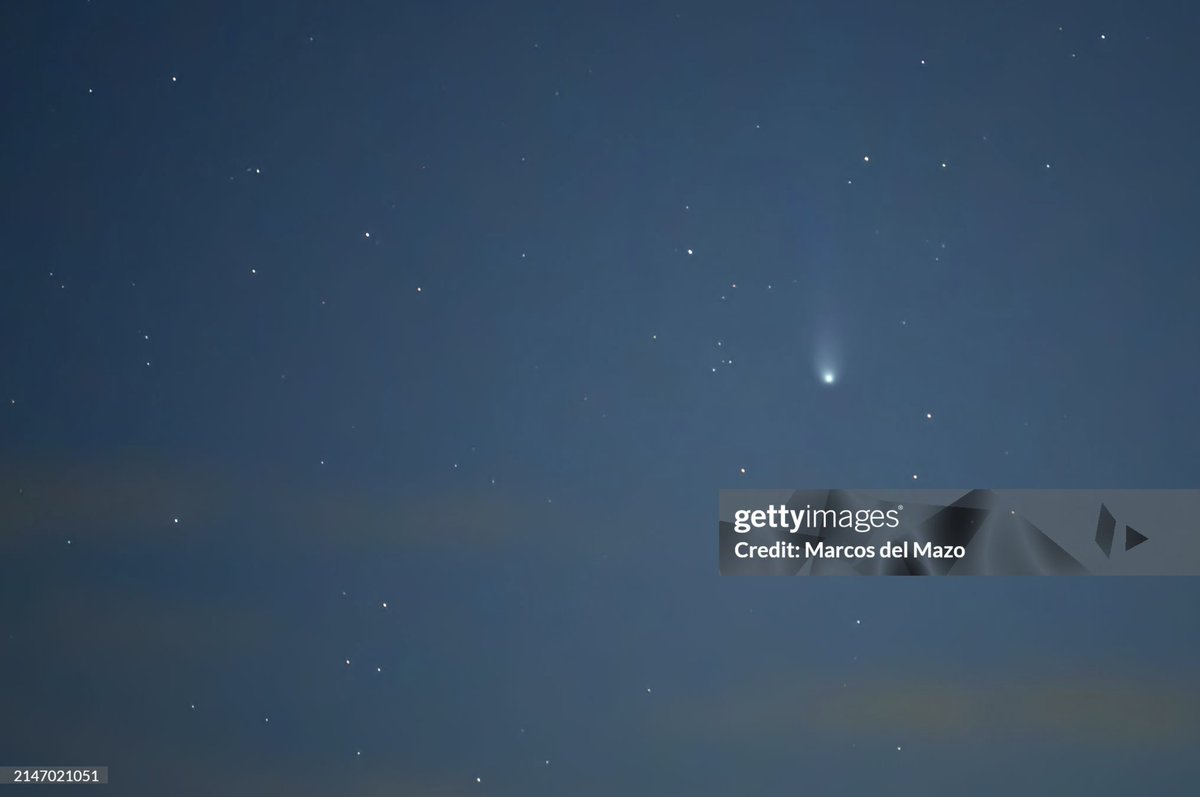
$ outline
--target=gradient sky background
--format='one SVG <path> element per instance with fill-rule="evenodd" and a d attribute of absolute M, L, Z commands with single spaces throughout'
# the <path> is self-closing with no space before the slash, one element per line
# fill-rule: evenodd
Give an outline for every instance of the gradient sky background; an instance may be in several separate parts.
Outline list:
<path fill-rule="evenodd" d="M 1200 487 L 1200 404 L 1196 11 L 1184 3 L 240 3 L 10 2 L 0 13 L 4 211 L 0 220 L 0 763 L 109 765 L 112 795 L 660 795 L 1195 794 L 1200 773 L 1200 583 L 1192 579 L 720 579 L 716 569 L 717 490 L 729 487 L 1167 488 Z"/>

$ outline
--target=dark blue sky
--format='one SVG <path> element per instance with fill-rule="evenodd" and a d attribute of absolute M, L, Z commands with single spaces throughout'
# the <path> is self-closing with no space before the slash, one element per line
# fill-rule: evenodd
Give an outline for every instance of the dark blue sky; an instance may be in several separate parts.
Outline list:
<path fill-rule="evenodd" d="M 396 795 L 1193 794 L 1200 729 L 1200 588 L 1193 579 L 721 579 L 716 572 L 716 491 L 725 487 L 1176 488 L 1200 486 L 1197 100 L 1196 12 L 1183 3 L 516 3 L 20 3 L 0 15 L 4 212 L 0 220 L 0 699 L 0 763 L 110 765 L 111 794 Z"/>

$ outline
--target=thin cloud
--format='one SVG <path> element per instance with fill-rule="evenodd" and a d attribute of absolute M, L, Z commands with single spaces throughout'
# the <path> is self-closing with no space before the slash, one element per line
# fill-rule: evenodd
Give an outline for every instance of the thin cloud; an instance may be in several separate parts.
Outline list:
<path fill-rule="evenodd" d="M 285 544 L 294 547 L 417 545 L 473 548 L 510 545 L 529 539 L 539 531 L 557 527 L 565 518 L 564 507 L 534 496 L 491 485 L 416 492 L 399 485 L 393 489 L 368 489 L 351 484 L 327 483 L 294 486 L 281 478 L 239 479 L 209 467 L 177 468 L 143 458 L 124 461 L 3 464 L 0 468 L 0 547 L 19 548 L 52 537 L 65 539 L 99 535 L 106 541 L 161 539 L 180 533 L 221 538 L 222 531 L 253 526 L 255 545 Z"/>
<path fill-rule="evenodd" d="M 1125 750 L 1138 747 L 1195 744 L 1200 738 L 1200 696 L 1190 684 L 1146 678 L 1142 681 L 1097 677 L 1062 680 L 1033 676 L 952 683 L 929 675 L 907 679 L 883 676 L 843 681 L 807 679 L 787 682 L 764 680 L 751 687 L 710 697 L 698 696 L 669 707 L 658 718 L 658 731 L 674 737 L 709 736 L 713 743 L 738 745 L 740 738 L 760 750 L 773 739 L 785 750 L 801 740 L 871 736 L 969 744 L 985 738 L 1013 737 Z"/>

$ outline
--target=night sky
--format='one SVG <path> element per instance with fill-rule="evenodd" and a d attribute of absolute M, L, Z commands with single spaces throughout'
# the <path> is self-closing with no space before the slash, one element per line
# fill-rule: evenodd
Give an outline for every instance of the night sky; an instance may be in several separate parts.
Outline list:
<path fill-rule="evenodd" d="M 939 579 L 723 578 L 717 574 L 717 499 L 720 488 L 1200 488 L 1199 13 L 1184 2 L 340 3 L 9 2 L 0 13 L 3 205 L 0 256 L 0 765 L 109 765 L 111 795 L 439 795 L 446 797 L 733 795 L 1195 795 L 1200 776 L 1200 580 L 1138 578 Z"/>

